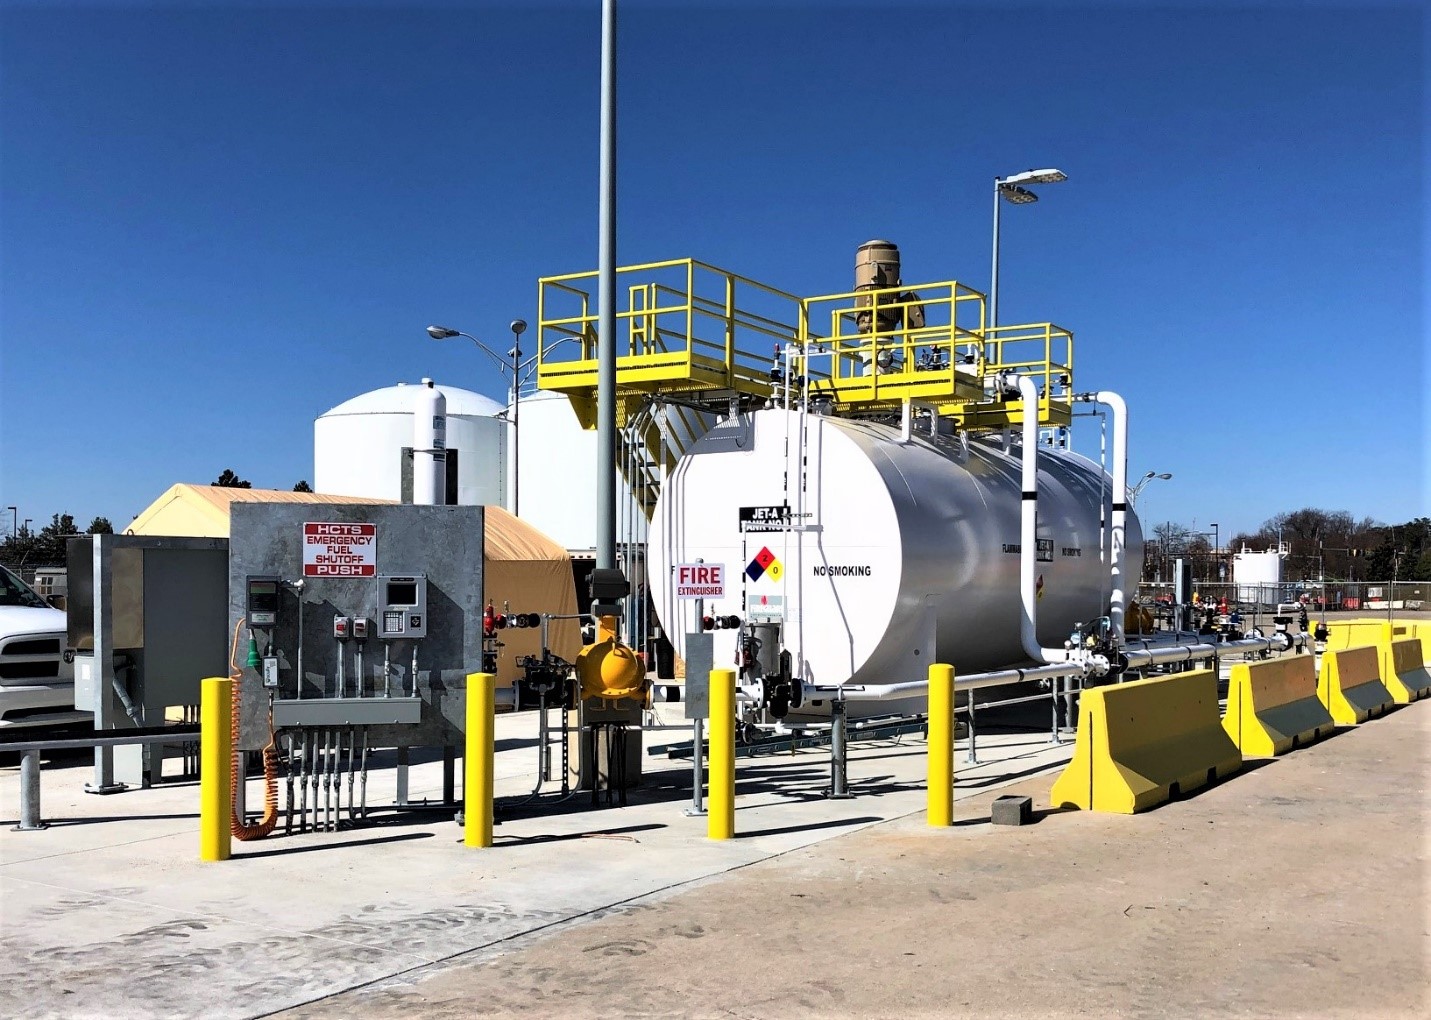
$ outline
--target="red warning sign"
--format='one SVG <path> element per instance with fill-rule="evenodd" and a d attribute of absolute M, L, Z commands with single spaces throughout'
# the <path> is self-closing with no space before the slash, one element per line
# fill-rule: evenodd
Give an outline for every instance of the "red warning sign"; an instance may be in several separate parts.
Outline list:
<path fill-rule="evenodd" d="M 305 522 L 303 526 L 304 577 L 376 577 L 376 525 L 369 523 Z"/>

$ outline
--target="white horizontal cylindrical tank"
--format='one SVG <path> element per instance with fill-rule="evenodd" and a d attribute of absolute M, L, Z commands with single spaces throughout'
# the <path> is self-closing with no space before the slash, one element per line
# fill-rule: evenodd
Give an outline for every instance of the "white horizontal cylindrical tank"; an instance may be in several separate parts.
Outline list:
<path fill-rule="evenodd" d="M 652 524 L 648 559 L 657 612 L 683 657 L 686 632 L 699 629 L 693 600 L 677 598 L 671 568 L 700 560 L 726 567 L 726 596 L 705 601 L 705 614 L 783 620 L 782 644 L 791 651 L 797 673 L 813 684 L 892 683 L 923 679 L 930 662 L 948 662 L 964 673 L 1001 668 L 1027 661 L 1020 641 L 1020 446 L 1005 454 L 997 444 L 918 434 L 902 443 L 898 426 L 816 416 L 807 417 L 805 492 L 800 495 L 800 416 L 794 412 L 768 410 L 723 422 L 693 446 L 666 484 Z M 1075 624 L 1107 615 L 1110 591 L 1109 566 L 1100 559 L 1100 505 L 1111 487 L 1099 466 L 1078 454 L 1039 448 L 1038 640 L 1044 647 L 1061 647 Z M 792 526 L 761 532 L 741 528 L 742 508 L 790 506 Z M 1126 576 L 1140 576 L 1143 544 L 1140 522 L 1128 515 Z M 728 666 L 736 661 L 737 630 L 715 630 L 715 665 Z"/>
<path fill-rule="evenodd" d="M 316 419 L 314 427 L 314 488 L 321 493 L 399 500 L 402 494 L 403 448 L 414 448 L 417 387 L 400 384 L 364 393 L 337 406 Z M 440 387 L 446 402 L 446 450 L 456 454 L 456 502 L 462 505 L 503 505 L 506 491 L 504 483 L 508 424 L 500 417 L 503 405 L 476 392 L 451 386 Z"/>

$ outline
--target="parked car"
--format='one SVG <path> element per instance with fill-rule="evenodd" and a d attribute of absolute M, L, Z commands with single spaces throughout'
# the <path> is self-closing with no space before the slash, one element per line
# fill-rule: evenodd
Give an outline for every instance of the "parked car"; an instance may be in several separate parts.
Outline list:
<path fill-rule="evenodd" d="M 0 729 L 20 726 L 68 723 L 88 718 L 88 713 L 79 713 L 74 710 L 73 665 L 63 660 L 66 640 L 66 614 L 50 605 L 14 573 L 0 565 Z"/>

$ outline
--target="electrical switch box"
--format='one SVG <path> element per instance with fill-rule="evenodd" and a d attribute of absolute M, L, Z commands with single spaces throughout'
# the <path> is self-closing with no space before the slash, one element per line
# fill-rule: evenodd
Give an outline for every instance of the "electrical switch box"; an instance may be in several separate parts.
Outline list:
<path fill-rule="evenodd" d="M 333 622 L 333 637 L 340 641 L 347 641 L 351 635 L 351 621 L 349 617 L 339 615 L 334 617 Z"/>
<path fill-rule="evenodd" d="M 248 626 L 258 628 L 272 628 L 277 625 L 281 580 L 278 576 L 264 575 L 249 575 L 246 580 L 246 613 Z"/>
<path fill-rule="evenodd" d="M 352 618 L 351 635 L 353 639 L 360 642 L 368 639 L 371 632 L 371 621 L 365 617 L 360 616 Z"/>
<path fill-rule="evenodd" d="M 262 659 L 262 681 L 265 688 L 274 689 L 279 686 L 279 660 L 277 656 L 267 656 Z"/>
<path fill-rule="evenodd" d="M 427 633 L 427 581 L 425 575 L 381 575 L 377 578 L 379 591 L 378 637 L 386 640 L 397 639 L 424 638 Z"/>

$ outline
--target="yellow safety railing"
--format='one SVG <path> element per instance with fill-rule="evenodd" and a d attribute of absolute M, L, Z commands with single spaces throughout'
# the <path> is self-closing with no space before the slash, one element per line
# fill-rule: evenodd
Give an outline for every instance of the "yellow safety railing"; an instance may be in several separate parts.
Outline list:
<path fill-rule="evenodd" d="M 695 260 L 685 259 L 618 267 L 617 292 L 626 298 L 617 311 L 617 387 L 624 393 L 721 389 L 758 395 L 770 394 L 772 357 L 776 349 L 796 341 L 801 301 L 794 295 Z M 598 273 L 590 271 L 543 278 L 539 281 L 537 346 L 539 388 L 567 392 L 575 404 L 595 390 L 597 373 L 596 344 L 598 325 L 596 293 Z"/>
<path fill-rule="evenodd" d="M 789 345 L 806 351 L 810 390 L 850 410 L 884 411 L 907 401 L 926 402 L 967 429 L 999 428 L 1022 421 L 1022 403 L 1008 398 L 993 378 L 1002 373 L 1029 375 L 1040 384 L 1040 423 L 1067 424 L 1071 419 L 1072 335 L 1052 323 L 989 327 L 984 294 L 956 281 L 851 291 L 805 299 L 693 259 L 678 259 L 617 268 L 617 407 L 631 409 L 643 396 L 654 392 L 772 395 L 772 368 L 782 364 L 776 353 Z M 541 278 L 538 293 L 537 382 L 540 389 L 567 393 L 582 423 L 594 428 L 597 375 L 597 271 Z M 793 370 L 804 375 L 798 358 Z"/>
<path fill-rule="evenodd" d="M 987 332 L 985 373 L 991 377 L 1008 374 L 1032 377 L 1039 386 L 1040 394 L 1040 424 L 1068 424 L 1071 419 L 1071 405 L 1073 390 L 1073 340 L 1071 332 L 1052 323 L 1036 323 L 991 327 Z M 1023 417 L 1022 402 L 1010 395 L 1006 400 L 997 392 L 993 400 L 980 407 L 948 408 L 948 412 L 961 419 L 967 427 L 998 426 L 1020 423 Z"/>
<path fill-rule="evenodd" d="M 984 295 L 955 280 L 909 287 L 903 285 L 807 298 L 801 304 L 800 340 L 815 347 L 814 358 L 827 353 L 831 361 L 828 384 L 820 388 L 841 404 L 891 404 L 910 399 L 938 402 L 977 400 L 981 397 L 986 323 Z"/>

